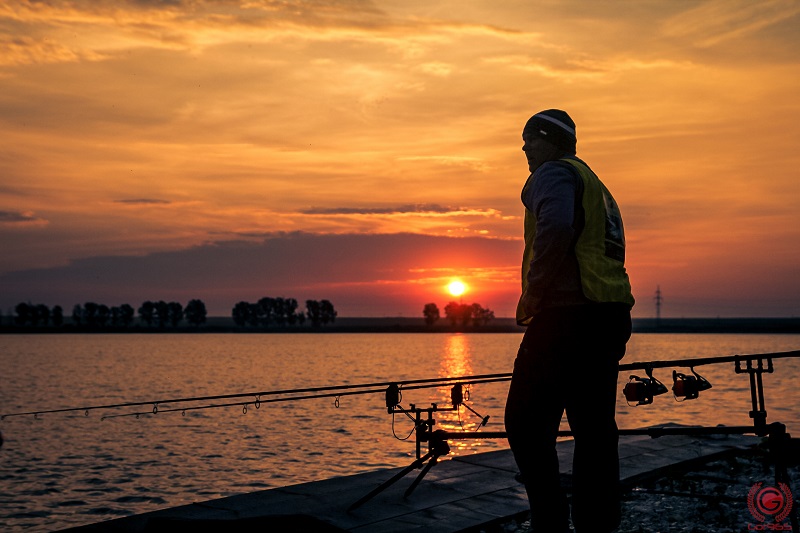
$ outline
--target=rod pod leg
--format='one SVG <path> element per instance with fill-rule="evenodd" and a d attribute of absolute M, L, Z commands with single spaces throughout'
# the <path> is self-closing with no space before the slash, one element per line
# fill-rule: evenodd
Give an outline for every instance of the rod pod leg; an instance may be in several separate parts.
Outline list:
<path fill-rule="evenodd" d="M 439 455 L 434 454 L 432 458 L 424 467 L 420 473 L 404 493 L 404 497 L 410 496 L 411 494 L 419 484 L 431 468 L 437 464 Z"/>
<path fill-rule="evenodd" d="M 788 469 L 787 460 L 789 456 L 791 435 L 787 433 L 785 425 L 780 423 L 772 423 L 770 427 L 768 442 L 769 451 L 775 470 L 775 478 L 776 486 L 784 483 L 792 495 L 792 481 L 788 473 Z M 800 526 L 798 523 L 798 516 L 797 501 L 793 501 L 793 506 L 788 517 L 793 531 L 797 533 L 800 532 Z"/>
<path fill-rule="evenodd" d="M 366 495 L 348 507 L 347 511 L 350 512 L 356 509 L 393 484 L 413 470 L 418 468 L 430 458 L 433 454 L 433 452 L 429 452 L 409 465 L 389 479 L 371 491 Z"/>
<path fill-rule="evenodd" d="M 431 433 L 429 437 L 430 455 L 432 454 L 432 459 L 422 470 L 415 480 L 405 492 L 404 497 L 408 497 L 416 488 L 431 468 L 437 464 L 439 457 L 449 455 L 450 448 L 447 442 L 448 432 L 442 430 L 438 430 Z"/>

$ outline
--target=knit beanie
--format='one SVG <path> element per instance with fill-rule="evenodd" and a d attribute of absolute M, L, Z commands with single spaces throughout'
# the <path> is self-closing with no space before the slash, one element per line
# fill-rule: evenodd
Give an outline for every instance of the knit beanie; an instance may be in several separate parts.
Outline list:
<path fill-rule="evenodd" d="M 527 122 L 523 131 L 523 136 L 533 135 L 542 138 L 572 154 L 576 153 L 576 145 L 577 141 L 575 128 L 575 124 L 568 114 L 564 111 L 556 109 L 548 109 L 540 112 L 532 116 Z"/>

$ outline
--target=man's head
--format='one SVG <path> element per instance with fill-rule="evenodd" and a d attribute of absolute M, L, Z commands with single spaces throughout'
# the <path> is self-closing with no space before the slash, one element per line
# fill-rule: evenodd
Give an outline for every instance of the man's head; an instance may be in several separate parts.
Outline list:
<path fill-rule="evenodd" d="M 522 134 L 524 143 L 523 150 L 526 154 L 531 172 L 547 161 L 557 159 L 566 154 L 575 155 L 577 142 L 574 123 L 566 112 L 554 109 L 550 109 L 535 114 L 527 121 Z"/>

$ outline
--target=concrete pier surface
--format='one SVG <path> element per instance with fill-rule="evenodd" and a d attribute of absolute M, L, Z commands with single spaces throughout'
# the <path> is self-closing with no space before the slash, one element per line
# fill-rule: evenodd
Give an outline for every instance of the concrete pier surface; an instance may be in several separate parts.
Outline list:
<path fill-rule="evenodd" d="M 403 495 L 420 473 L 416 468 L 352 511 L 347 510 L 357 501 L 403 470 L 403 468 L 388 469 L 238 495 L 125 517 L 65 530 L 78 533 L 102 532 L 154 532 L 203 529 L 231 532 L 267 531 L 375 533 L 409 531 L 416 533 L 474 531 L 523 515 L 529 510 L 523 486 L 514 479 L 518 469 L 509 449 L 440 460 L 425 476 L 409 496 Z M 619 446 L 621 478 L 625 484 L 632 485 L 643 479 L 690 466 L 692 462 L 702 463 L 726 454 L 742 452 L 762 442 L 760 437 L 741 435 L 706 436 L 666 435 L 655 439 L 645 435 L 622 435 Z M 556 444 L 566 485 L 570 482 L 573 441 L 564 440 Z"/>

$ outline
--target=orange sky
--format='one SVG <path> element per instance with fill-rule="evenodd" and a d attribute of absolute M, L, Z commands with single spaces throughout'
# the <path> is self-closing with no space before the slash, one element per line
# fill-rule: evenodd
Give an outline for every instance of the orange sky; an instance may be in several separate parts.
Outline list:
<path fill-rule="evenodd" d="M 112 305 L 155 299 L 204 299 L 213 314 L 226 314 L 237 301 L 273 296 L 332 300 L 341 316 L 420 315 L 425 302 L 448 303 L 447 283 L 457 275 L 471 287 L 464 299 L 492 308 L 497 316 L 512 316 L 517 294 L 522 225 L 519 192 L 527 175 L 520 135 L 526 119 L 539 109 L 565 108 L 577 123 L 578 151 L 613 192 L 622 209 L 628 240 L 628 268 L 638 302 L 634 316 L 653 316 L 656 285 L 664 294 L 663 316 L 796 316 L 800 311 L 800 151 L 795 146 L 800 138 L 800 3 L 791 0 L 647 1 L 396 1 L 42 0 L 0 4 L 0 307 L 5 315 L 21 300 L 65 307 L 91 300 Z"/>

